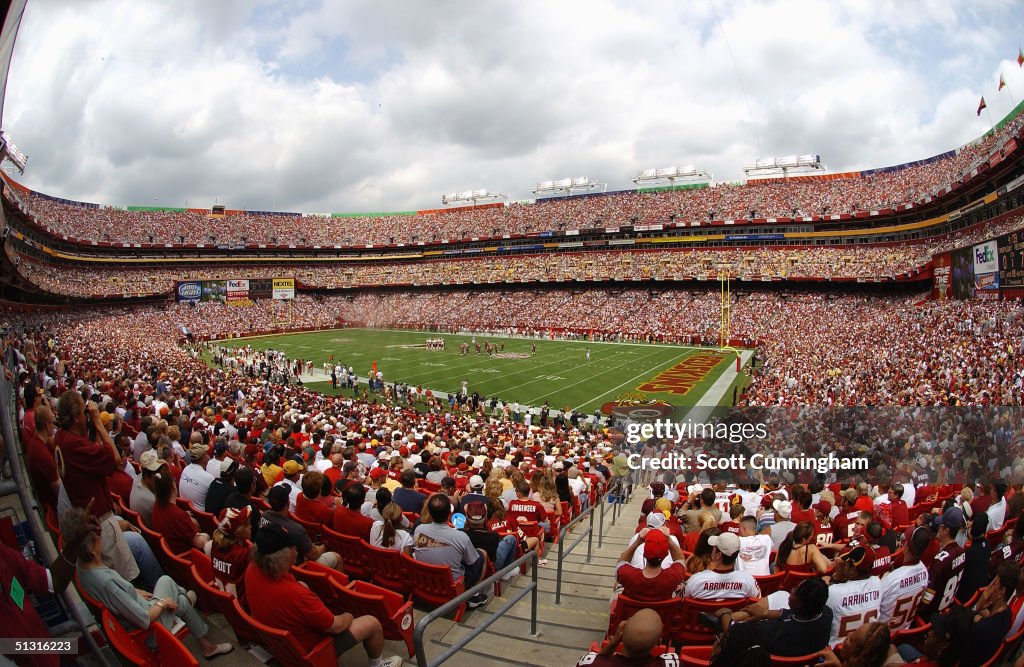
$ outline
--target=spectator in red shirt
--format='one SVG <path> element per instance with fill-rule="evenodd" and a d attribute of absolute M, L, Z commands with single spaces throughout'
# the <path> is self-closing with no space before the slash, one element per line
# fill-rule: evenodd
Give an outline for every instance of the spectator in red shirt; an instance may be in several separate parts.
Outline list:
<path fill-rule="evenodd" d="M 374 521 L 369 517 L 364 515 L 360 511 L 366 496 L 366 489 L 361 484 L 355 483 L 346 487 L 342 494 L 343 504 L 336 507 L 331 520 L 333 530 L 344 534 L 358 537 L 369 543 L 370 531 Z"/>
<path fill-rule="evenodd" d="M 621 593 L 635 600 L 646 601 L 657 601 L 670 599 L 684 579 L 687 572 L 682 562 L 685 558 L 683 551 L 660 530 L 645 528 L 639 534 L 640 538 L 631 544 L 620 556 L 616 571 L 616 579 L 622 587 Z M 644 546 L 645 567 L 641 568 L 634 567 L 630 563 L 641 542 Z M 661 566 L 663 559 L 669 555 L 673 558 L 673 564 L 666 569 Z"/>
<path fill-rule="evenodd" d="M 280 524 L 270 523 L 260 529 L 256 536 L 252 567 L 248 567 L 244 578 L 246 593 L 252 615 L 259 622 L 285 631 L 293 636 L 305 652 L 309 651 L 327 634 L 334 635 L 335 651 L 340 654 L 346 652 L 358 643 L 362 643 L 369 657 L 369 667 L 401 667 L 402 659 L 396 655 L 383 660 L 383 631 L 379 621 L 370 615 L 355 617 L 349 613 L 334 615 L 314 593 L 295 580 L 290 570 L 297 560 L 297 548 L 293 538 Z"/>
<path fill-rule="evenodd" d="M 251 529 L 249 518 L 249 507 L 244 507 L 240 509 L 228 508 L 221 511 L 219 524 L 210 542 L 210 554 L 215 585 L 220 589 L 240 599 L 244 594 L 243 577 L 249 561 Z"/>
<path fill-rule="evenodd" d="M 874 504 L 873 500 L 868 494 L 868 486 L 866 482 L 862 482 L 857 484 L 856 488 L 857 496 L 856 500 L 854 504 L 854 509 L 864 512 L 874 513 Z"/>
<path fill-rule="evenodd" d="M 107 482 L 111 492 L 118 495 L 127 505 L 129 501 L 132 487 L 134 483 L 134 478 L 126 472 L 123 465 L 107 476 Z M 115 443 L 121 455 L 122 462 L 126 460 L 127 453 L 131 445 L 131 439 L 125 434 L 119 434 L 116 439 Z"/>
<path fill-rule="evenodd" d="M 59 398 L 57 419 L 59 429 L 54 438 L 54 458 L 67 495 L 73 506 L 83 508 L 93 500 L 92 510 L 102 524 L 101 547 L 104 562 L 128 581 L 135 580 L 141 573 L 122 533 L 118 518 L 114 514 L 107 477 L 123 464 L 120 454 L 100 418 L 97 405 L 91 401 L 87 403 L 75 390 L 68 390 Z"/>
<path fill-rule="evenodd" d="M 329 495 L 325 496 L 322 495 L 324 475 L 317 471 L 311 470 L 303 476 L 301 483 L 302 491 L 296 498 L 295 516 L 300 519 L 311 523 L 320 524 L 331 521 L 334 510 L 334 498 Z"/>
<path fill-rule="evenodd" d="M 815 519 L 814 511 L 811 508 L 813 497 L 811 493 L 807 491 L 802 491 L 797 495 L 790 519 L 793 523 L 808 522 L 814 523 Z"/>
<path fill-rule="evenodd" d="M 906 526 L 910 523 L 909 516 L 909 510 L 905 501 L 901 500 L 905 489 L 901 483 L 895 483 L 890 488 L 888 493 L 892 525 L 895 529 L 902 526 Z"/>
<path fill-rule="evenodd" d="M 23 438 L 29 476 L 38 498 L 48 508 L 56 511 L 60 482 L 52 450 L 53 440 L 52 428 L 55 422 L 53 414 L 48 405 L 43 403 L 34 410 L 34 430 L 25 434 Z"/>
<path fill-rule="evenodd" d="M 740 527 L 739 520 L 742 519 L 745 510 L 741 504 L 735 504 L 730 506 L 729 511 L 729 520 L 722 522 L 719 526 L 722 532 L 727 532 L 739 535 L 740 531 Z"/>
<path fill-rule="evenodd" d="M 530 499 L 530 484 L 522 479 L 515 483 L 516 498 L 509 503 L 506 515 L 509 528 L 517 527 L 524 532 L 526 539 L 538 551 L 538 565 L 547 565 L 547 560 L 542 558 L 544 542 L 543 535 L 547 528 L 547 512 L 539 502 Z M 535 522 L 536 526 L 534 530 L 524 530 L 522 524 L 528 524 Z"/>
<path fill-rule="evenodd" d="M 203 550 L 210 537 L 206 534 L 200 532 L 198 522 L 175 503 L 176 495 L 173 479 L 169 473 L 162 471 L 155 474 L 154 487 L 155 500 L 152 512 L 151 527 L 165 538 L 173 553 L 178 554 L 185 553 L 194 547 Z"/>

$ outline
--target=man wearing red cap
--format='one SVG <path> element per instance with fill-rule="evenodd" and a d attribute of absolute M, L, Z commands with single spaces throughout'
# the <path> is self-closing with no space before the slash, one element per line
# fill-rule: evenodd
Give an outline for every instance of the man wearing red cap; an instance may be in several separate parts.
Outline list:
<path fill-rule="evenodd" d="M 647 601 L 658 601 L 670 598 L 683 581 L 686 574 L 683 551 L 660 529 L 645 528 L 639 532 L 639 539 L 635 540 L 620 556 L 616 569 L 616 579 L 622 587 L 622 594 L 636 600 Z M 635 551 L 643 543 L 645 564 L 643 568 L 637 568 L 630 564 Z M 670 554 L 674 563 L 667 568 L 662 568 L 662 561 Z"/>

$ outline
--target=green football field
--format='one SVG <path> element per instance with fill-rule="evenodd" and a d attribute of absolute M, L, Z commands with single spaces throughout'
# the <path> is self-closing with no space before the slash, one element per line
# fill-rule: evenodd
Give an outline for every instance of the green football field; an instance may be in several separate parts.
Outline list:
<path fill-rule="evenodd" d="M 323 363 L 332 355 L 335 362 L 351 366 L 364 382 L 375 361 L 386 383 L 402 382 L 444 392 L 458 392 L 465 379 L 469 392 L 535 407 L 547 401 L 553 409 L 571 408 L 588 414 L 615 400 L 656 401 L 682 409 L 697 405 L 715 406 L 732 404 L 733 387 L 745 383 L 746 373 L 735 374 L 736 353 L 721 353 L 714 349 L 669 345 L 549 340 L 477 335 L 478 343 L 504 344 L 503 354 L 490 356 L 472 346 L 468 355 L 460 355 L 459 343 L 473 341 L 471 335 L 444 335 L 446 350 L 432 352 L 421 347 L 428 338 L 441 336 L 426 332 L 359 329 L 339 329 L 325 331 L 249 338 L 223 341 L 224 345 L 280 350 L 289 357 L 313 361 L 315 376 L 323 377 Z M 307 382 L 308 388 L 332 394 L 329 378 L 324 382 Z M 585 359 L 588 347 L 592 358 Z"/>

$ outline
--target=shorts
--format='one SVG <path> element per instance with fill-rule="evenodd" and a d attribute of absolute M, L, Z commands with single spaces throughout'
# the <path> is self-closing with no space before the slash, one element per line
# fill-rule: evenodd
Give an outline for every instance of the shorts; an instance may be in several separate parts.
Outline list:
<path fill-rule="evenodd" d="M 340 656 L 343 653 L 354 647 L 360 643 L 349 630 L 346 630 L 341 633 L 334 636 L 334 641 L 335 653 Z"/>

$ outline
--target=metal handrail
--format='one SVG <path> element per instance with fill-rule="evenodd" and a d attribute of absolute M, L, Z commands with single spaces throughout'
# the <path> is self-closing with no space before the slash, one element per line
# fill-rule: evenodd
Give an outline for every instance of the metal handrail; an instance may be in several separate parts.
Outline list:
<path fill-rule="evenodd" d="M 556 596 L 555 603 L 560 605 L 563 565 L 564 558 L 572 552 L 585 537 L 588 541 L 586 562 L 590 564 L 592 553 L 593 530 L 596 505 L 591 505 L 590 507 L 568 523 L 559 531 L 559 550 L 557 562 Z M 578 536 L 574 542 L 566 549 L 564 540 L 567 532 L 589 515 L 590 524 L 586 530 Z M 603 499 L 598 500 L 603 503 Z"/>
<path fill-rule="evenodd" d="M 11 399 L 14 395 L 14 390 L 4 374 L 0 372 L 0 425 L 4 440 L 6 457 L 9 462 L 19 498 L 37 551 L 44 563 L 52 563 L 57 560 L 58 554 L 49 533 L 45 530 L 38 516 L 38 505 L 22 469 L 21 455 L 17 448 L 12 420 L 13 413 Z M 78 594 L 74 586 L 69 585 L 60 595 L 73 623 L 81 633 L 88 646 L 104 667 L 113 667 L 118 664 L 107 645 L 101 648 L 90 630 L 98 627 L 91 613 Z M 56 628 L 63 634 L 70 630 L 68 622 Z"/>
<path fill-rule="evenodd" d="M 537 552 L 533 549 L 486 579 L 479 582 L 466 591 L 427 614 L 417 624 L 414 631 L 414 645 L 418 667 L 436 667 L 451 657 L 484 631 L 528 594 L 532 594 L 531 607 L 531 636 L 537 637 L 538 575 Z M 444 652 L 432 661 L 428 661 L 425 652 L 423 636 L 428 625 L 435 620 L 443 616 L 477 594 L 484 591 L 502 576 L 533 560 L 531 582 L 507 602 L 494 612 L 482 623 L 464 637 L 458 640 Z"/>

